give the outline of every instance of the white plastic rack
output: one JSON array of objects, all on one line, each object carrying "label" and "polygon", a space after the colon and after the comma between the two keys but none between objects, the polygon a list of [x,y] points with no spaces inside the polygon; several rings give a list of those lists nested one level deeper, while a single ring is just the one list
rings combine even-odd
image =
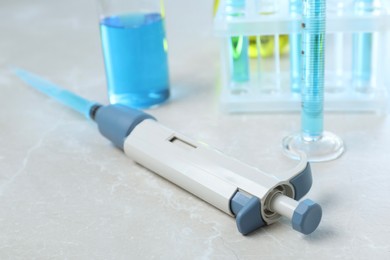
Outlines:
[{"label": "white plastic rack", "polygon": [[[288,48],[285,52],[280,52],[280,35],[300,35],[302,23],[300,15],[290,14],[289,0],[272,1],[240,0],[244,4],[240,14],[235,14],[227,5],[235,0],[221,0],[218,10],[214,19],[214,29],[221,42],[221,102],[224,110],[230,112],[291,112],[300,110],[300,93],[291,89],[291,76],[290,69],[291,61]],[[390,84],[390,1],[374,1],[367,12],[358,12],[356,1],[335,1],[327,0],[327,10],[325,59],[325,110],[340,112],[386,112],[389,101],[388,95]],[[259,54],[255,57],[247,57],[248,79],[237,82],[233,75],[232,37],[243,37],[255,39],[254,45],[248,48],[257,48],[258,52],[267,47],[262,45],[261,40],[264,36],[273,38],[273,49],[269,58]],[[371,52],[368,59],[370,71],[369,79],[364,86],[357,86],[353,72],[355,58],[365,52]],[[353,37],[359,34],[371,35],[371,48],[363,48],[363,53],[357,53],[354,49]]]}]

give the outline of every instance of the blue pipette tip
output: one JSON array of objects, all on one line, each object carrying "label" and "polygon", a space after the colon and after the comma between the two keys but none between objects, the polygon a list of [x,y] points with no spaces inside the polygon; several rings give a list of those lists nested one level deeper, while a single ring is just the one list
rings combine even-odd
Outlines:
[{"label": "blue pipette tip", "polygon": [[29,85],[37,90],[58,101],[78,112],[88,119],[93,119],[95,110],[100,106],[97,102],[93,102],[73,93],[46,80],[32,73],[20,68],[14,66],[10,66],[11,71],[22,80]]},{"label": "blue pipette tip", "polygon": [[[9,70],[19,77],[22,80],[26,82],[28,78],[37,77],[37,76],[32,74],[32,73],[25,70],[16,66],[12,65],[8,66]],[[31,86],[34,87],[35,89],[35,86]]]}]

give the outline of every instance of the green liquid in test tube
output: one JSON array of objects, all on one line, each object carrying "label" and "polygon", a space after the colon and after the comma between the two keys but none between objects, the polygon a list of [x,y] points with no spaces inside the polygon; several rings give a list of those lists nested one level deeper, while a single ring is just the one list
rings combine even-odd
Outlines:
[{"label": "green liquid in test tube", "polygon": [[338,158],[343,153],[344,149],[342,140],[334,134],[323,131],[324,109],[324,76],[325,54],[326,0],[303,0],[302,31],[302,49],[301,53],[302,65],[301,74],[302,72],[301,97],[301,132],[284,138],[283,142],[284,152],[289,156],[297,159],[298,151],[302,151],[307,154],[309,161],[326,161]]},{"label": "green liquid in test tube", "polygon": [[[246,83],[249,79],[249,64],[248,49],[249,41],[247,36],[234,36],[229,38],[229,42],[231,62],[231,78],[232,82],[237,83]],[[232,17],[239,17],[244,15],[245,4],[245,0],[226,0],[226,4],[225,9],[228,15]]]}]

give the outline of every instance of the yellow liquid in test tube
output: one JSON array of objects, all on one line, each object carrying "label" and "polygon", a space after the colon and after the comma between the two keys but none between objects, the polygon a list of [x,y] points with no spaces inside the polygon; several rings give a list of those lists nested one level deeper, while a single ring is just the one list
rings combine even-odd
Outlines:
[{"label": "yellow liquid in test tube", "polygon": [[[268,57],[272,57],[274,54],[275,49],[274,51],[275,46],[274,42],[275,40],[274,36],[259,36],[261,37],[254,36],[250,36],[249,39],[249,48],[248,52],[250,58],[256,58],[260,51],[260,56],[265,58]],[[288,42],[288,36],[286,35],[280,35],[279,38],[279,50],[280,54],[284,54],[288,52],[289,47]],[[257,41],[261,41],[259,45],[260,47],[258,51],[257,45]]]},{"label": "yellow liquid in test tube", "polygon": [[[257,58],[260,51],[260,56],[264,58],[268,57],[272,57],[274,54],[274,36],[259,36],[261,37],[254,36],[250,36],[249,39],[249,43],[248,54],[250,58]],[[288,52],[288,36],[286,35],[283,35],[279,36],[279,50],[280,54],[284,54]],[[214,0],[214,4],[213,13],[215,15],[218,9],[219,4],[220,0]],[[258,51],[257,43],[258,39],[260,41],[259,45],[260,47]]]}]

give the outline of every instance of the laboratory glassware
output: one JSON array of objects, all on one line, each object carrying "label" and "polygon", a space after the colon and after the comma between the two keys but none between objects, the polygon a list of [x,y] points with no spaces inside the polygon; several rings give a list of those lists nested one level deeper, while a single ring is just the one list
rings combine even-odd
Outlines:
[{"label": "laboratory glassware", "polygon": [[303,0],[303,11],[301,27],[302,27],[302,74],[301,97],[301,132],[288,136],[283,139],[283,150],[290,158],[299,158],[299,151],[306,153],[309,161],[318,162],[332,160],[337,158],[344,152],[344,145],[342,140],[334,134],[323,130],[324,114],[324,76],[325,54],[325,37],[326,15],[326,0]]},{"label": "laboratory glassware", "polygon": [[139,0],[131,0],[127,1],[117,0],[97,0],[100,14],[99,18],[102,47],[105,65],[108,93],[110,103],[114,104],[118,103],[132,107],[139,108],[145,108],[157,105],[168,99],[170,93],[169,88],[169,76],[167,47],[167,43],[165,31],[165,14],[162,0],[151,0],[147,1]]}]

